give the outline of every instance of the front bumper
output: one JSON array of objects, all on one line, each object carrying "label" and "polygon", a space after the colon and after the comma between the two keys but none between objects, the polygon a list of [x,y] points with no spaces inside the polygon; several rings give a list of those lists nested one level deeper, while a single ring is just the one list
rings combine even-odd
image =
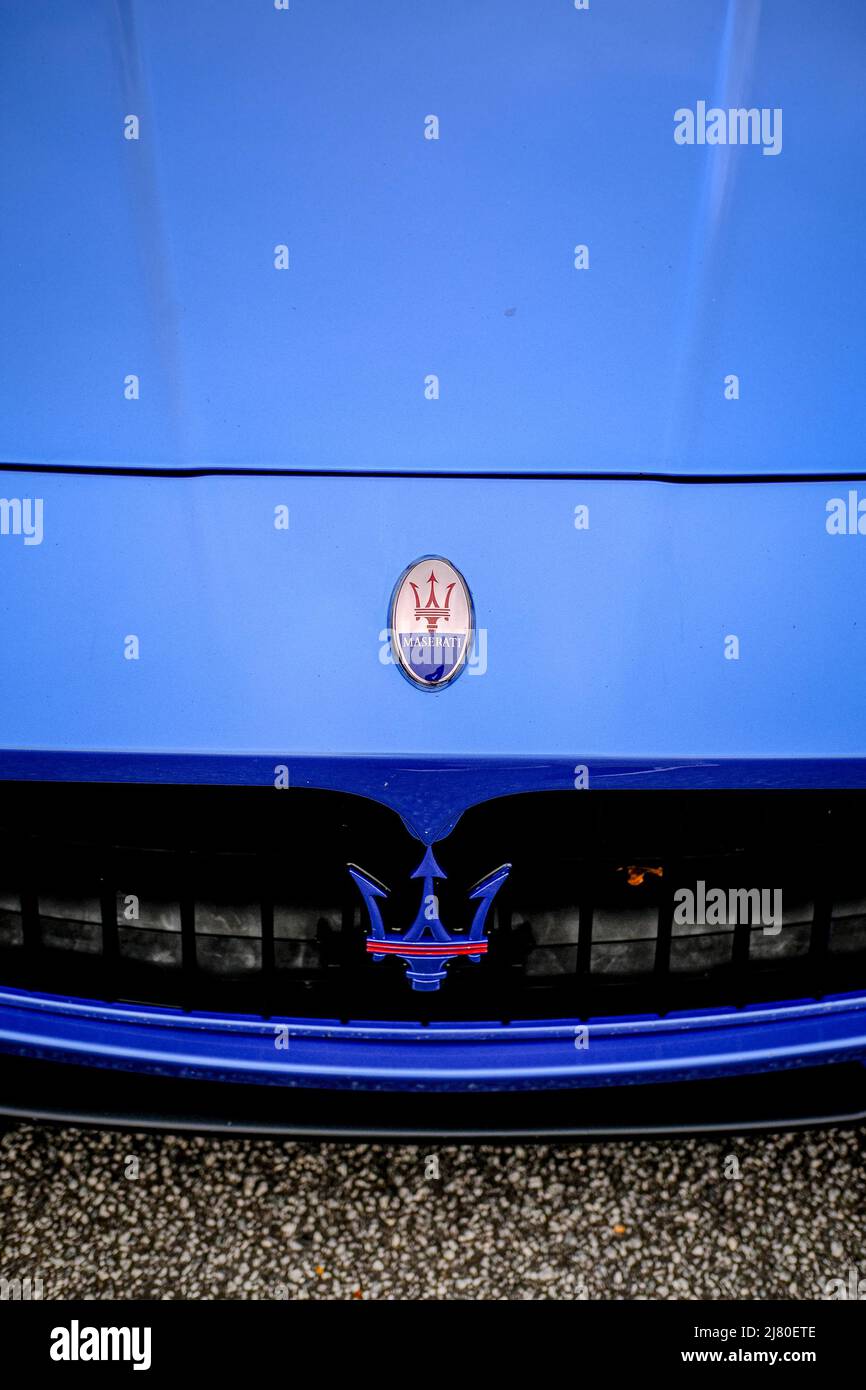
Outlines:
[{"label": "front bumper", "polygon": [[377,1136],[406,1139],[457,1136],[468,1138],[567,1137],[705,1132],[855,1122],[866,1116],[866,995],[690,1015],[594,1021],[578,1042],[576,1026],[566,1022],[471,1027],[316,1024],[102,1005],[6,990],[0,997],[0,1115],[62,1121],[326,1137]]},{"label": "front bumper", "polygon": [[467,1140],[483,1142],[642,1138],[858,1125],[866,1118],[866,1069],[858,1063],[736,1078],[642,1086],[631,1091],[626,1106],[619,1088],[572,1092],[522,1092],[519,1096],[488,1093],[481,1095],[334,1092],[306,1089],[286,1095],[284,1091],[140,1075],[132,1089],[123,1073],[16,1058],[0,1058],[0,1118],[145,1131],[153,1128],[222,1135],[426,1143],[441,1140]]}]

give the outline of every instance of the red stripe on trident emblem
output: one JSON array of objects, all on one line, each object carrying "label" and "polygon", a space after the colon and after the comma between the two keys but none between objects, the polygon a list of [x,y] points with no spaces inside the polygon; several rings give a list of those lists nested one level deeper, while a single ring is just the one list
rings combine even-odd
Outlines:
[{"label": "red stripe on trident emblem", "polygon": [[348,865],[348,871],[361,892],[369,916],[371,931],[365,947],[375,961],[381,961],[387,955],[396,955],[405,960],[408,978],[414,990],[436,991],[445,977],[448,960],[457,956],[465,956],[476,965],[488,949],[488,940],[484,934],[484,926],[493,899],[510,872],[511,864],[504,864],[481,880],[469,893],[469,899],[478,904],[468,933],[450,934],[439,919],[437,898],[433,891],[433,880],[447,877],[436,862],[432,849],[428,845],[421,863],[411,877],[424,879],[421,902],[414,922],[404,934],[386,932],[378,901],[387,898],[389,890],[356,865]]}]

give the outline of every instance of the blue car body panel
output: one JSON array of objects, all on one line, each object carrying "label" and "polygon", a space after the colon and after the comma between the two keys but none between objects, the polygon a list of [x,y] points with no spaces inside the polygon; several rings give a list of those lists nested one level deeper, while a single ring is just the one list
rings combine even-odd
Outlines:
[{"label": "blue car body panel", "polygon": [[[628,481],[306,478],[105,478],[8,473],[6,490],[43,499],[43,543],[3,537],[2,637],[3,743],[8,749],[90,753],[256,755],[291,764],[292,757],[529,759],[558,763],[556,786],[573,786],[575,765],[617,759],[655,769],[656,785],[683,786],[679,763],[700,762],[706,786],[714,785],[713,763],[779,760],[780,785],[815,785],[800,759],[849,766],[848,785],[860,785],[866,748],[862,695],[866,635],[859,602],[863,569],[859,535],[828,535],[826,504],[841,491],[838,483],[678,485]],[[395,576],[432,538],[467,572],[482,640],[461,680],[423,698],[387,662],[388,603]],[[123,659],[128,635],[140,638],[139,660]],[[573,526],[578,504],[589,508],[589,530]],[[725,640],[739,637],[740,659],[726,660]],[[274,529],[279,506],[289,509],[289,530]]]},{"label": "blue car body panel", "polygon": [[[760,6],[731,0],[627,0],[578,12],[570,1],[472,0],[437,8],[404,1],[294,0],[288,10],[221,0],[98,2],[82,6],[6,5],[0,23],[0,152],[12,214],[0,226],[0,263],[9,268],[0,354],[0,460],[77,465],[457,472],[747,474],[862,471],[866,405],[861,387],[866,259],[863,241],[866,15],[848,0],[773,0]],[[697,104],[783,110],[782,148],[676,145],[673,112]],[[740,375],[740,400],[724,400],[726,374]],[[124,399],[123,379],[139,375],[140,399]],[[140,117],[140,139],[124,139],[126,115]],[[589,247],[589,270],[574,270],[576,244]],[[440,399],[424,399],[427,375],[440,377]],[[275,246],[288,246],[289,269],[274,270]],[[439,117],[439,140],[423,138],[428,115]]]},{"label": "blue car body panel", "polygon": [[[293,786],[351,791],[391,806],[426,844],[445,838],[470,805],[518,791],[568,790],[584,766],[592,790],[863,787],[866,783],[860,500],[866,505],[864,361],[866,15],[843,0],[610,6],[469,1],[445,8],[395,1],[245,6],[223,0],[7,7],[0,21],[0,150],[12,209],[0,226],[4,329],[0,343],[0,492],[40,505],[40,535],[0,534],[0,779],[271,785],[283,765]],[[290,1049],[274,1053],[272,1023],[1,991],[0,1051],[128,1069],[285,1085],[407,1089],[575,1087],[713,1076],[866,1057],[866,995],[591,1023],[593,1047],[574,1048],[575,1022],[419,1026],[290,1020]],[[467,576],[479,631],[469,668],[452,687],[420,696],[387,660],[388,597],[408,562],[429,552],[446,556]],[[783,110],[782,148],[682,147],[673,141],[674,111],[700,102]],[[137,140],[123,137],[130,113],[141,122]]]}]

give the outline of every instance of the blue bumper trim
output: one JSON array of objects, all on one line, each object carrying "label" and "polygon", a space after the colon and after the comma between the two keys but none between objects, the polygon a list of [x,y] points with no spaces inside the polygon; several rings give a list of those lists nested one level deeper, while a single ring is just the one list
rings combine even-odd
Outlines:
[{"label": "blue bumper trim", "polygon": [[317,1022],[216,1015],[75,1000],[7,989],[0,991],[0,1051],[17,1055],[198,1079],[246,1081],[258,1084],[364,1089],[471,1090],[562,1088],[711,1078],[781,1068],[866,1060],[866,995],[840,995],[822,1000],[627,1019],[591,1021],[583,1047],[574,1022],[449,1025]]}]

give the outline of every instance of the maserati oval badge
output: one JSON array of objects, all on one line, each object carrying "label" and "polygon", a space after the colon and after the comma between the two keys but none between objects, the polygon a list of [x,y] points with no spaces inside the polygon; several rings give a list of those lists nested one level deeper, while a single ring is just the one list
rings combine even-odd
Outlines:
[{"label": "maserati oval badge", "polygon": [[424,556],[408,567],[399,580],[392,595],[389,624],[393,657],[403,674],[420,688],[434,690],[447,685],[458,676],[466,663],[472,641],[474,618],[471,594],[462,574],[441,556]]}]

